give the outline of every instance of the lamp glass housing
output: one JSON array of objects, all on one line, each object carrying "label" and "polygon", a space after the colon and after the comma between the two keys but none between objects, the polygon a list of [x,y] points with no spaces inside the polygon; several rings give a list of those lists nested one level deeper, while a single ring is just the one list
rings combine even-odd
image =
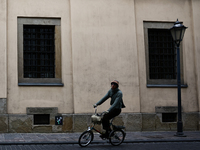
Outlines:
[{"label": "lamp glass housing", "polygon": [[170,28],[170,31],[174,41],[175,41],[176,45],[178,45],[179,47],[181,40],[182,42],[182,40],[184,36],[185,30],[188,28],[183,25],[177,20],[172,28]]}]

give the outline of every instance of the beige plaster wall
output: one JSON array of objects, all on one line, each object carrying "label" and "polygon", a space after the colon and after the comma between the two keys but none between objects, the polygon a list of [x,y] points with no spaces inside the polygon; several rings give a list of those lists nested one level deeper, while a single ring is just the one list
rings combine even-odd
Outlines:
[{"label": "beige plaster wall", "polygon": [[[58,112],[73,113],[73,102],[72,79],[71,40],[70,8],[70,4],[69,0],[34,0],[8,0],[8,57],[8,113],[26,113],[26,107],[58,107]],[[17,64],[18,60],[17,45],[17,17],[42,17],[57,18],[61,18],[61,30],[62,56],[61,60],[62,68],[62,82],[64,83],[64,87],[45,87],[38,86],[34,87],[28,86],[18,86],[18,68]]]},{"label": "beige plaster wall", "polygon": [[[86,113],[93,112],[92,105],[102,98],[110,88],[110,81],[116,79],[120,81],[120,88],[124,95],[123,99],[127,107],[122,112],[155,112],[155,106],[177,106],[177,88],[146,88],[146,68],[143,21],[154,21],[175,22],[177,18],[184,23],[184,25],[189,27],[186,31],[183,43],[183,49],[184,81],[189,87],[182,89],[182,100],[183,110],[189,112],[199,110],[198,102],[197,98],[200,97],[197,93],[196,89],[199,84],[198,45],[198,32],[193,39],[194,32],[192,28],[197,29],[199,26],[198,15],[199,11],[198,7],[200,2],[188,0],[91,0],[18,0],[7,0],[8,14],[7,35],[5,30],[6,28],[5,19],[0,19],[0,25],[4,26],[0,30],[0,37],[8,37],[1,40],[0,52],[0,62],[0,69],[6,71],[6,53],[5,49],[7,48],[8,92],[6,90],[6,74],[0,74],[0,82],[3,86],[0,87],[0,96],[5,97],[7,92],[8,102],[8,113],[26,113],[26,107],[58,107],[58,113]],[[18,67],[16,62],[18,61],[17,44],[17,17],[38,17],[61,18],[61,34],[62,56],[61,60],[62,68],[62,81],[65,87],[44,87],[18,86]],[[6,17],[6,1],[0,0],[0,8],[3,7],[0,11],[0,18]],[[109,101],[99,107],[99,111],[106,110],[109,106]],[[195,47],[193,40],[195,37]]]},{"label": "beige plaster wall", "polygon": [[7,23],[6,25],[7,19],[7,4],[5,0],[0,0],[0,40],[0,71],[1,69],[0,78],[0,84],[1,82],[0,91],[0,98],[7,98],[7,71],[6,66],[7,56],[6,57],[7,50],[6,52],[7,46]]},{"label": "beige plaster wall", "polygon": [[200,38],[200,31],[199,33],[200,25],[199,17],[200,13],[199,9],[200,7],[200,1],[196,0],[192,0],[192,8],[193,8],[191,13],[192,13],[193,24],[192,28],[194,36],[193,36],[194,52],[195,67],[196,71],[195,76],[196,74],[196,79],[197,93],[198,101],[199,111],[200,109],[200,104],[199,106],[200,102],[200,64],[199,66],[200,62],[199,58],[200,56],[200,42],[199,44]]},{"label": "beige plaster wall", "polygon": [[[136,38],[134,1],[130,0],[71,0],[72,37],[73,75],[75,113],[82,113],[93,112],[93,104],[100,100],[107,92],[110,88],[110,82],[115,79],[119,80],[121,89],[124,95],[124,100],[127,106],[124,110],[126,112],[140,112],[138,72]],[[99,107],[100,112],[109,108],[109,101]]]},{"label": "beige plaster wall", "polygon": [[183,42],[183,58],[184,72],[183,70],[184,76],[184,83],[188,85],[188,88],[182,89],[182,104],[183,110],[187,112],[194,111],[198,111],[197,95],[196,86],[196,80],[194,62],[194,58],[193,35],[193,28],[192,30],[193,23],[191,10],[192,10],[191,0],[170,0],[166,1],[162,0],[156,0],[152,1],[146,0],[135,0],[136,18],[137,37],[138,50],[137,48],[139,59],[140,92],[141,104],[141,112],[155,112],[155,106],[177,106],[177,88],[146,88],[146,70],[145,55],[144,38],[143,21],[156,21],[171,22],[175,22],[177,18],[182,21],[184,25],[190,27],[186,31]]}]

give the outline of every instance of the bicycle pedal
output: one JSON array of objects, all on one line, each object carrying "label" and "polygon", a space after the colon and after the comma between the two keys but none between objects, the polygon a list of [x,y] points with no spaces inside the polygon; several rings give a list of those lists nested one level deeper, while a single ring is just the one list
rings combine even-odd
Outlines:
[{"label": "bicycle pedal", "polygon": [[108,139],[109,137],[105,135],[100,135],[100,138],[104,140]]}]

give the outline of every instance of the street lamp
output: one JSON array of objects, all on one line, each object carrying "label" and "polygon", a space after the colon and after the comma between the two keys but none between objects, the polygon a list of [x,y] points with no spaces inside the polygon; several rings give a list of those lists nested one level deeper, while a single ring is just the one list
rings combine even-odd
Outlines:
[{"label": "street lamp", "polygon": [[182,41],[185,31],[188,28],[186,27],[179,22],[178,19],[177,20],[172,28],[170,28],[170,31],[177,48],[177,78],[178,94],[178,115],[177,130],[177,134],[176,132],[175,136],[184,136],[183,129],[182,117],[181,106],[181,85],[180,68],[180,48],[179,50],[180,42]]}]

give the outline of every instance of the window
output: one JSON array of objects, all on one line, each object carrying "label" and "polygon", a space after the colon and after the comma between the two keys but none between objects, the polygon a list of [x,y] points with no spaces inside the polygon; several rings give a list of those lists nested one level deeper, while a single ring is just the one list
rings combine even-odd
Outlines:
[{"label": "window", "polygon": [[177,120],[177,113],[162,113],[162,122],[176,122]]},{"label": "window", "polygon": [[149,54],[149,78],[152,79],[176,79],[176,55],[175,46],[169,30],[165,29],[148,29],[148,42],[149,48],[148,46]]},{"label": "window", "polygon": [[[145,43],[146,58],[147,74],[147,84],[152,85],[150,84],[161,85],[173,85],[177,84],[176,75],[177,77],[176,54],[176,48],[169,30],[169,28],[173,26],[173,23],[144,22]],[[181,67],[181,73],[182,71],[182,65]],[[183,76],[181,78],[183,81]]]},{"label": "window", "polygon": [[34,114],[34,125],[49,125],[50,123],[50,114]]},{"label": "window", "polygon": [[23,51],[24,61],[23,66],[24,64],[23,70],[24,74],[24,78],[54,78],[55,76],[55,51],[54,38],[55,26],[49,26],[33,25],[35,26],[29,25],[24,25],[24,30],[23,35],[24,39],[23,46]]},{"label": "window", "polygon": [[60,19],[25,18],[18,18],[18,85],[53,85],[62,86],[61,75],[61,36]]}]

